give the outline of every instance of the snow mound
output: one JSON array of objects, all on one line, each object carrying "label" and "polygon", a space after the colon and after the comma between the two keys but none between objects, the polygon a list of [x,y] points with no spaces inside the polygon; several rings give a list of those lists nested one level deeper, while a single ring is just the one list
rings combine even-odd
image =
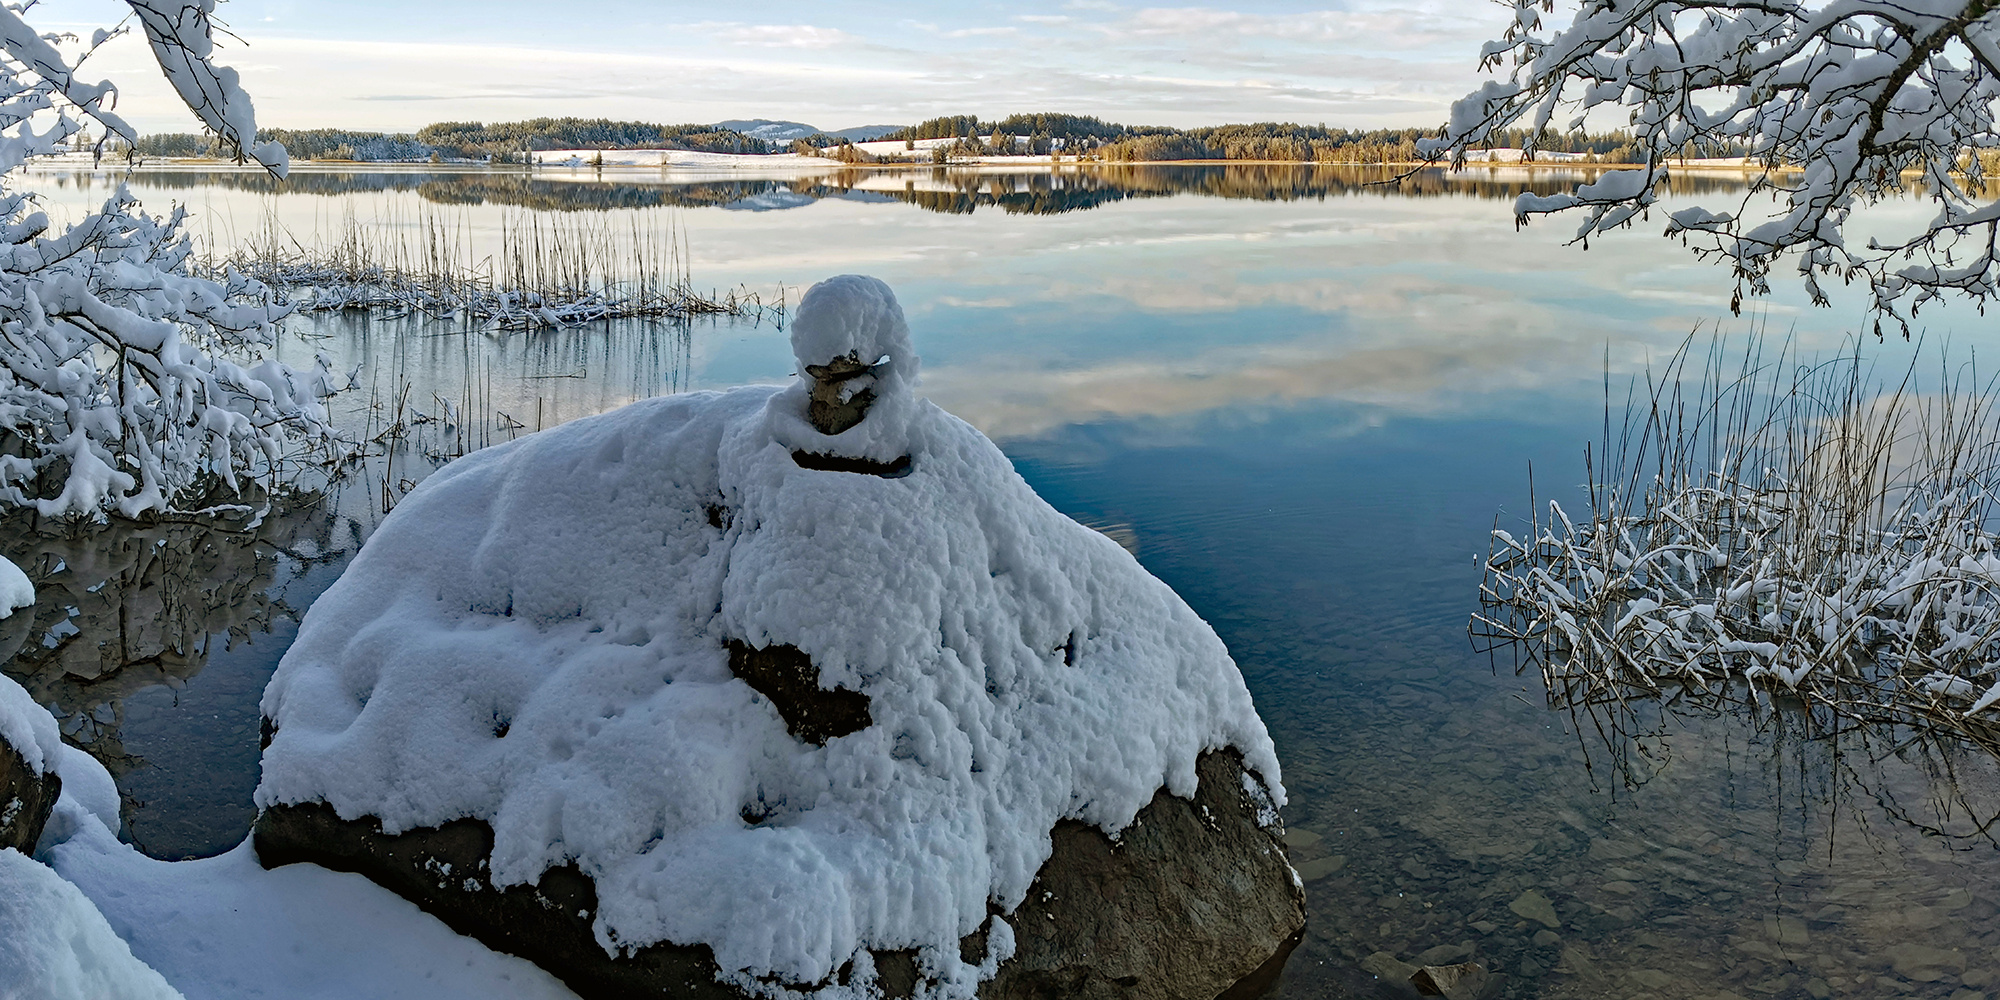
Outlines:
[{"label": "snow mound", "polygon": [[8,617],[16,610],[34,605],[35,593],[32,584],[24,572],[10,560],[0,556],[0,620]]},{"label": "snow mound", "polygon": [[[359,876],[303,866],[265,872],[248,842],[219,857],[177,862],[158,861],[117,840],[118,800],[113,780],[102,765],[82,751],[67,747],[58,769],[65,785],[37,852],[54,874],[28,873],[33,878],[62,880],[69,889],[37,884],[37,899],[18,889],[6,864],[0,870],[0,999],[128,1000],[181,994],[115,984],[70,993],[28,973],[10,966],[14,914],[54,911],[47,898],[78,892],[130,951],[109,963],[81,960],[78,968],[139,969],[156,973],[194,997],[215,1000],[439,1000],[576,1000],[560,982],[523,960],[495,953],[455,932],[407,901]],[[111,942],[94,937],[90,955],[115,955]]]},{"label": "snow mound", "polygon": [[0,674],[0,741],[11,747],[24,758],[30,771],[38,776],[58,767],[63,749],[57,722],[45,708],[35,703],[31,695],[13,679]]},{"label": "snow mound", "polygon": [[[1202,751],[1235,746],[1281,806],[1278,762],[1239,673],[1215,633],[1120,546],[1047,506],[984,435],[912,393],[916,362],[900,308],[880,281],[849,277],[816,286],[801,306],[793,340],[803,366],[851,353],[879,367],[867,419],[841,435],[822,435],[807,421],[807,384],[660,397],[552,429],[455,461],[405,499],[306,618],[262,702],[277,731],[265,755],[259,806],[327,802],[345,819],[376,816],[389,835],[471,816],[493,827],[492,885],[527,883],[571,860],[597,883],[596,935],[609,952],[665,942],[710,945],[727,977],[750,991],[824,983],[849,961],[862,984],[872,975],[867,949],[920,949],[919,964],[941,995],[968,997],[1012,936],[988,904],[1012,912],[1050,851],[1051,827],[1072,817],[1116,835],[1161,787],[1190,797]],[[792,737],[773,702],[731,673],[729,643],[796,647],[819,669],[819,687],[863,694],[871,725],[817,744]],[[910,460],[896,477],[802,467],[795,452]],[[995,946],[984,969],[960,962],[958,939],[985,926]]]},{"label": "snow mound", "polygon": [[95,906],[79,889],[48,867],[11,848],[0,848],[0,942],[4,942],[4,960],[0,960],[0,997],[46,1000],[182,1000],[182,995],[154,970],[136,958]]}]

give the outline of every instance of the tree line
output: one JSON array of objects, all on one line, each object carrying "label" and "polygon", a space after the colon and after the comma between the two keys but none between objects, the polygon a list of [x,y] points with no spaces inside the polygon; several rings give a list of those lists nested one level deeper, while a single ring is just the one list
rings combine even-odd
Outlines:
[{"label": "tree line", "polygon": [[[714,125],[689,124],[675,125],[603,119],[540,118],[525,121],[500,123],[444,122],[428,125],[414,133],[390,133],[333,129],[259,129],[257,139],[279,141],[297,158],[365,161],[486,160],[520,163],[534,152],[559,149],[613,149],[656,148],[764,155],[776,151],[771,143]],[[213,135],[196,133],[160,133],[141,136],[133,148],[138,155],[160,157],[230,157],[234,151]]]},{"label": "tree line", "polygon": [[[1433,129],[1354,130],[1292,123],[1266,122],[1180,129],[1166,126],[1125,125],[1090,116],[1038,112],[985,121],[974,115],[943,115],[884,136],[882,141],[958,140],[933,156],[1084,154],[1114,162],[1217,160],[1342,163],[1404,163],[1419,160],[1418,141],[1436,135]],[[780,145],[714,125],[675,125],[603,119],[539,118],[515,123],[439,122],[407,134],[327,129],[261,129],[257,139],[278,141],[300,159],[372,161],[479,160],[520,163],[542,150],[659,148],[760,155],[788,151],[865,163],[874,160],[850,141],[822,134]],[[1584,133],[1514,129],[1492,133],[1487,148],[1523,148],[1532,138],[1537,151],[1583,155],[1607,164],[1644,162],[1643,150],[1624,132]],[[134,147],[138,155],[160,157],[229,157],[234,152],[211,134],[168,133],[142,136]],[[1740,145],[1710,144],[1681,151],[1687,156],[1742,156]]]}]

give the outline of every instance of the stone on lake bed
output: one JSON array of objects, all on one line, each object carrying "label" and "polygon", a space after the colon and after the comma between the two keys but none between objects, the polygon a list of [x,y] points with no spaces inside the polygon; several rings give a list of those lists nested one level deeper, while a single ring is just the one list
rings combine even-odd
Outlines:
[{"label": "stone on lake bed", "polygon": [[1963,952],[1912,942],[1905,942],[1886,947],[1884,954],[1898,975],[1905,979],[1917,982],[1934,982],[1948,975],[1963,971],[1967,963]]},{"label": "stone on lake bed", "polygon": [[1666,972],[1652,969],[1635,969],[1627,973],[1632,980],[1645,988],[1653,990],[1667,990],[1679,982],[1678,978]]},{"label": "stone on lake bed", "polygon": [[1419,953],[1412,960],[1417,966],[1440,966],[1454,964],[1470,956],[1473,950],[1469,944],[1440,944]]},{"label": "stone on lake bed", "polygon": [[[531,959],[587,996],[657,995],[987,998],[1053,996],[1209,1000],[1282,958],[1304,927],[1304,898],[1285,853],[1277,756],[1236,666],[1210,626],[1114,541],[1062,515],[1036,495],[990,439],[913,393],[917,362],[900,307],[881,281],[845,275],[810,289],[791,322],[796,360],[819,382],[676,394],[561,425],[454,461],[407,495],[305,617],[263,697],[269,728],[253,843],[266,866],[304,862],[359,872],[492,947]],[[832,461],[894,465],[895,477]]]},{"label": "stone on lake bed", "polygon": [[1379,950],[1363,958],[1359,964],[1361,969],[1386,981],[1401,983],[1408,982],[1420,967],[1400,961],[1391,953]]},{"label": "stone on lake bed", "polygon": [[1767,916],[1764,921],[1766,933],[1773,940],[1784,947],[1805,947],[1809,941],[1809,934],[1806,922],[1794,916]]},{"label": "stone on lake bed", "polygon": [[1324,839],[1322,835],[1305,828],[1295,827],[1287,830],[1283,838],[1284,843],[1289,847],[1295,849],[1305,849],[1310,848],[1318,844]]},{"label": "stone on lake bed", "polygon": [[1409,982],[1422,996],[1442,996],[1449,1000],[1477,1000],[1484,991],[1488,978],[1486,970],[1477,963],[1468,962],[1447,966],[1424,965],[1410,977]]},{"label": "stone on lake bed", "polygon": [[1295,868],[1301,880],[1308,883],[1317,881],[1337,872],[1345,866],[1348,858],[1344,855],[1334,855],[1297,864]]},{"label": "stone on lake bed", "polygon": [[1524,892],[1509,904],[1509,909],[1522,918],[1538,922],[1552,929],[1560,929],[1561,922],[1551,901],[1538,890],[1530,889]]},{"label": "stone on lake bed", "polygon": [[1587,852],[1590,859],[1600,861],[1610,861],[1630,859],[1647,853],[1649,849],[1643,844],[1627,840],[1614,840],[1602,838],[1593,838]]}]

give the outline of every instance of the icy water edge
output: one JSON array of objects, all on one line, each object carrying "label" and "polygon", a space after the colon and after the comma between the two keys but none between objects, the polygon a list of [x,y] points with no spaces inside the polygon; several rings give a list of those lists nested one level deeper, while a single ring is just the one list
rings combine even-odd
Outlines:
[{"label": "icy water edge", "polygon": [[[844,270],[883,276],[909,308],[930,396],[992,435],[1051,504],[1121,540],[1215,626],[1239,662],[1284,760],[1294,862],[1307,878],[1312,919],[1274,997],[1401,995],[1362,968],[1379,951],[1409,962],[1475,960],[1501,973],[1504,996],[1758,997],[1911,996],[1972,1000],[2000,990],[1986,959],[2000,942],[1996,844],[1984,828],[2000,809],[1992,760],[1815,733],[1781,710],[1756,719],[1683,713],[1633,720],[1619,732],[1544,706],[1537,683],[1474,653],[1465,634],[1487,528],[1525,514],[1529,462],[1540,484],[1580,482],[1580,447],[1601,419],[1604,368],[1621,382],[1725,309],[1724,279],[1645,232],[1567,249],[1553,226],[1514,233],[1504,196],[1543,178],[1496,171],[1399,194],[1351,172],[1196,171],[694,180],[646,176],[312,175],[276,191],[237,175],[139,174],[130,183],[151,205],[184,200],[218,243],[274,217],[296,233],[331,232],[348,215],[393,228],[442,211],[478,239],[518,212],[580,211],[686,229],[697,282],[792,290]],[[231,533],[177,523],[69,537],[10,521],[0,545],[33,576],[43,600],[34,619],[9,621],[7,668],[120,778],[130,840],[159,857],[211,855],[242,839],[257,776],[257,698],[303,613],[356,550],[388,502],[469,436],[491,442],[658,393],[782,379],[791,371],[783,331],[771,323],[647,324],[499,336],[417,319],[345,317],[295,322],[287,351],[328,350],[362,366],[361,387],[343,399],[349,425],[368,435],[397,420],[416,426],[397,453],[319,503]],[[1757,319],[1813,350],[1837,347],[1854,309],[1807,310],[1781,294]],[[1945,314],[1931,330],[1970,350],[1992,336],[1976,317]],[[59,209],[102,200],[106,178],[74,175],[51,195]],[[1912,348],[1893,343],[1867,348],[1898,367]],[[443,402],[478,402],[447,429]]]}]

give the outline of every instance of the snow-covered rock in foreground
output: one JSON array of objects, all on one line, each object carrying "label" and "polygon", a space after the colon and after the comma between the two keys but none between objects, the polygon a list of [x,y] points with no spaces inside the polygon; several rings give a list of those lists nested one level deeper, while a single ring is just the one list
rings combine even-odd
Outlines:
[{"label": "snow-covered rock in foreground", "polygon": [[[84,896],[129,952],[193,1000],[576,1000],[558,980],[523,960],[493,952],[455,933],[433,916],[358,876],[299,866],[277,871],[262,870],[248,842],[219,857],[177,862],[152,860],[117,839],[119,797],[109,773],[85,752],[65,746],[58,765],[66,784],[37,856]],[[0,999],[70,996],[45,981],[17,991],[6,973],[14,931],[0,925]],[[78,995],[95,1000],[176,996],[171,990],[104,988]],[[24,911],[37,920],[70,919],[68,910],[51,905],[52,889]],[[16,894],[8,875],[0,873],[0,897]],[[105,941],[92,954],[115,953]]]},{"label": "snow-covered rock in foreground", "polygon": [[35,601],[35,592],[31,582],[23,571],[10,560],[0,556],[0,620],[10,616],[15,610],[32,606]]},{"label": "snow-covered rock in foreground", "polygon": [[5,943],[0,962],[0,997],[45,1000],[183,1000],[156,971],[139,961],[85,894],[46,866],[9,847],[0,848],[0,941]]},{"label": "snow-covered rock in foreground", "polygon": [[[0,848],[32,850],[60,793],[61,784],[56,768],[62,749],[57,723],[49,712],[35,703],[29,693],[13,680],[0,675]],[[32,606],[35,598],[32,584],[15,563],[0,556],[0,620],[11,616],[16,610]]]},{"label": "snow-covered rock in foreground", "polygon": [[[110,824],[117,823],[117,796],[108,774],[84,753],[61,744],[56,719],[13,680],[0,674],[0,998],[47,1000],[167,1000],[181,997],[158,973],[137,959],[90,900],[72,884],[30,857],[64,788],[58,772],[70,772],[74,779],[66,799],[72,811],[96,814],[108,808]],[[22,601],[0,612],[0,616],[33,602],[32,586],[11,562],[0,558],[0,568],[20,577],[17,585],[0,572],[0,605],[24,594]],[[95,770],[77,777],[79,768]]]},{"label": "snow-covered rock in foreground", "polygon": [[[1041,502],[990,440],[911,391],[917,364],[899,306],[880,281],[849,276],[817,285],[801,303],[792,339],[821,399],[864,411],[858,425],[828,434],[810,382],[660,398],[556,428],[453,462],[404,501],[307,617],[264,697],[274,735],[265,755],[256,846],[266,865],[306,859],[367,874],[498,947],[534,958],[584,992],[627,989],[643,965],[685,993],[695,972],[748,994],[991,996],[1024,934],[1023,914],[1048,922],[1052,833],[1086,831],[1109,856],[1143,810],[1206,808],[1177,847],[1191,869],[1239,871],[1238,897],[1176,902],[1187,922],[1147,939],[1218,956],[1208,980],[1148,983],[1130,996],[1211,996],[1266,960],[1303,922],[1299,893],[1274,835],[1283,795],[1275,753],[1236,668],[1212,630],[1118,545]],[[1063,962],[1149,972],[1148,956],[1090,955],[1034,956],[1048,972]],[[1065,912],[1119,918],[1119,905],[1081,892]],[[583,947],[551,948],[565,920],[577,924]],[[1129,924],[1180,918],[1150,910],[1121,916]]]}]

